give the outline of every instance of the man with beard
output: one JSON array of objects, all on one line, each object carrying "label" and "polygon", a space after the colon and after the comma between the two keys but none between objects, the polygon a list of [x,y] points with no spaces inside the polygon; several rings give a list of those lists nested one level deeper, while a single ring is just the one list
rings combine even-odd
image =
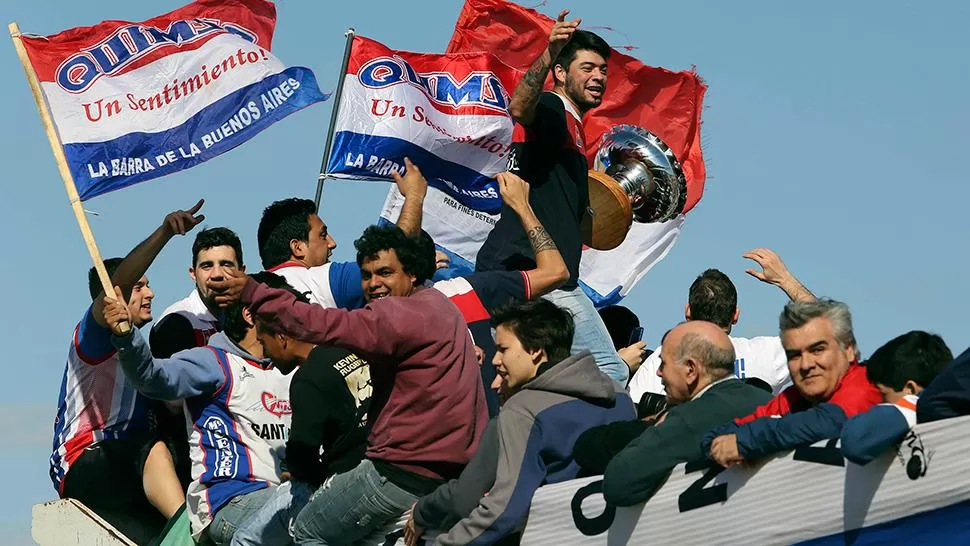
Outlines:
[{"label": "man with beard", "polygon": [[166,308],[151,331],[149,341],[153,356],[157,358],[168,358],[179,351],[206,345],[209,338],[220,330],[217,307],[209,300],[206,284],[209,279],[222,281],[226,270],[245,272],[240,239],[234,232],[224,227],[203,229],[196,237],[192,249],[193,260],[188,272],[196,286],[188,296]]},{"label": "man with beard", "polygon": [[[548,47],[518,83],[508,109],[516,122],[508,168],[531,184],[530,204],[561,252],[571,277],[563,286],[544,297],[575,316],[575,332],[572,353],[587,349],[591,351],[600,369],[613,379],[625,385],[630,371],[614,348],[608,332],[588,297],[578,288],[579,268],[583,242],[581,225],[588,221],[588,165],[582,120],[584,114],[601,103],[607,82],[607,61],[611,52],[607,43],[595,34],[577,29],[580,20],[564,21],[569,10],[563,10],[551,30]],[[505,270],[511,271],[535,269],[535,259],[526,232],[506,204],[499,220],[481,248],[476,261],[477,271]],[[551,68],[554,80],[554,90],[543,93],[543,85]]]}]

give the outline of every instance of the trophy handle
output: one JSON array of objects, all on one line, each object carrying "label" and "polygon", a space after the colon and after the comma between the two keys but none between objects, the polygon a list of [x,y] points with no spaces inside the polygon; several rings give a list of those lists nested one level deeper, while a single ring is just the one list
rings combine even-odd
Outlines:
[{"label": "trophy handle", "polygon": [[584,244],[596,250],[610,250],[620,245],[626,237],[632,224],[632,205],[629,197],[615,180],[604,172],[588,170],[589,203],[592,215],[591,222],[588,218],[583,230]]}]

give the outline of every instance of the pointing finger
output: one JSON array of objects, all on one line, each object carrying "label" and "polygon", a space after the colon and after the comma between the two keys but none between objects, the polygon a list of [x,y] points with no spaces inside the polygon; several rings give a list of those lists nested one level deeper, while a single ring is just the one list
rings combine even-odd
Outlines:
[{"label": "pointing finger", "polygon": [[204,199],[200,199],[194,206],[187,211],[189,214],[194,215],[200,210],[204,203]]},{"label": "pointing finger", "polygon": [[559,14],[557,18],[557,22],[564,22],[566,17],[569,13],[570,11],[567,9],[563,9]]}]

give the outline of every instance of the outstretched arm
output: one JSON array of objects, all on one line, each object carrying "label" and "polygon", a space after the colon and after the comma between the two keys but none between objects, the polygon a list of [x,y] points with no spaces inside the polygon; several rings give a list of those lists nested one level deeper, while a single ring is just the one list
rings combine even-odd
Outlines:
[{"label": "outstretched arm", "polygon": [[753,260],[761,266],[762,271],[751,269],[745,270],[748,274],[763,282],[777,286],[783,290],[792,301],[812,301],[816,299],[815,295],[802,284],[795,276],[790,273],[778,254],[767,248],[757,248],[744,254],[744,258]]},{"label": "outstretched arm", "polygon": [[535,298],[556,289],[569,279],[569,272],[560,252],[551,236],[544,228],[538,219],[529,203],[529,185],[521,177],[509,172],[503,172],[496,176],[503,200],[518,216],[527,235],[535,257],[536,268],[525,272],[529,282],[529,296]]},{"label": "outstretched arm", "polygon": [[127,306],[119,301],[121,297],[120,288],[115,286],[115,298],[103,298],[104,306],[102,319],[113,334],[112,342],[117,349],[121,368],[134,388],[149,398],[161,400],[177,400],[189,397],[214,394],[225,382],[226,378],[215,352],[205,347],[180,352],[169,359],[155,359],[140,333],[136,330],[129,330],[126,334],[120,331],[119,324],[130,321]]},{"label": "outstretched arm", "polygon": [[[119,287],[126,303],[134,286],[146,272],[163,247],[173,236],[186,234],[205,219],[204,215],[195,216],[205,202],[201,198],[193,207],[187,210],[179,210],[168,214],[161,225],[146,239],[129,252],[112,277],[112,284]],[[100,326],[106,326],[103,317],[103,298],[106,294],[102,293],[93,300],[92,317]],[[113,293],[108,297],[114,297]]]},{"label": "outstretched arm", "polygon": [[546,79],[550,69],[559,53],[571,37],[580,24],[581,20],[565,21],[570,10],[563,10],[559,15],[550,33],[548,46],[523,76],[515,88],[509,107],[510,116],[523,126],[529,126],[535,118],[536,107]]}]

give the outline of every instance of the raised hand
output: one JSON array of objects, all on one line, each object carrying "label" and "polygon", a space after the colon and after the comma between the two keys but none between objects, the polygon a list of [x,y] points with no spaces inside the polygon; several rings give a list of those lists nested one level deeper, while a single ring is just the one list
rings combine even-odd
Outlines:
[{"label": "raised hand", "polygon": [[516,174],[507,171],[498,174],[496,177],[503,201],[511,208],[518,213],[524,210],[529,204],[529,194],[530,188],[529,184]]},{"label": "raised hand", "polygon": [[[111,330],[112,334],[120,337],[130,334],[131,328],[130,312],[124,298],[120,287],[114,286],[114,296],[105,296],[103,304],[102,313],[105,325]],[[124,327],[120,326],[125,323]]]},{"label": "raised hand", "polygon": [[205,220],[205,215],[195,215],[202,207],[204,203],[204,199],[200,199],[194,206],[187,210],[180,210],[169,213],[163,221],[163,225],[171,236],[178,235],[183,235],[189,232],[196,226]]},{"label": "raised hand", "polygon": [[559,53],[565,45],[571,38],[573,34],[581,22],[581,19],[577,18],[572,21],[566,21],[565,18],[569,13],[569,9],[561,11],[550,32],[549,43],[548,49],[552,60],[554,62]]},{"label": "raised hand", "polygon": [[406,170],[403,177],[395,171],[392,171],[392,176],[399,190],[404,197],[410,199],[423,199],[427,192],[428,185],[419,168],[409,160],[406,156],[404,159]]},{"label": "raised hand", "polygon": [[785,281],[791,278],[791,275],[784,263],[778,255],[770,249],[764,248],[757,248],[744,254],[743,257],[755,261],[763,269],[760,272],[754,269],[747,269],[746,273],[764,282],[778,286]]}]

